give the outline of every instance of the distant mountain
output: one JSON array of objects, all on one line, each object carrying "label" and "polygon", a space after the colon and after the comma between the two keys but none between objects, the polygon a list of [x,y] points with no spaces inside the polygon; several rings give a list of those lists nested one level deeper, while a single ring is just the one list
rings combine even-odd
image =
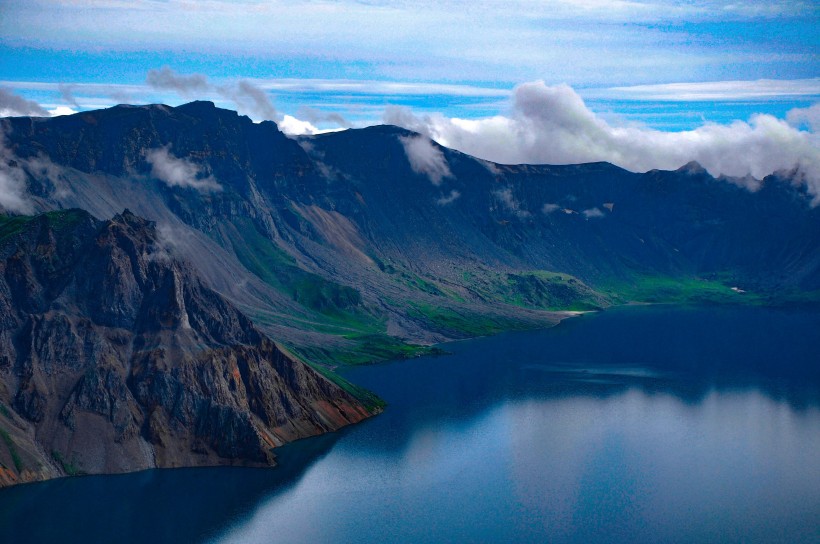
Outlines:
[{"label": "distant mountain", "polygon": [[[292,139],[270,122],[257,123],[205,101],[180,106],[121,106],[58,118],[1,118],[0,173],[21,184],[2,220],[2,380],[0,421],[24,462],[39,463],[43,475],[69,472],[74,462],[87,471],[127,470],[150,466],[271,461],[266,446],[340,426],[369,415],[358,400],[282,351],[313,363],[329,377],[332,366],[424,354],[434,342],[556,323],[571,311],[597,309],[628,301],[766,304],[799,304],[820,302],[820,207],[813,207],[798,172],[781,172],[763,180],[715,179],[694,162],[676,171],[632,173],[606,163],[561,166],[493,164],[443,147],[418,134],[388,125]],[[9,467],[11,453],[0,444],[0,462]]]},{"label": "distant mountain", "polygon": [[222,297],[204,285],[189,264],[174,257],[159,237],[153,224],[126,211],[103,223],[80,209],[0,219],[0,434],[0,486],[78,472],[107,473],[162,467],[233,464],[264,465],[274,464],[273,447],[295,439],[334,430],[367,417],[378,407],[365,407],[360,400],[303,363],[290,357]]},{"label": "distant mountain", "polygon": [[655,171],[637,175],[606,163],[563,166],[498,165],[450,150],[412,132],[388,125],[291,140],[271,122],[258,123],[204,101],[180,106],[123,106],[51,119],[12,118],[1,121],[9,154],[26,174],[29,197],[38,211],[78,206],[103,219],[127,208],[160,224],[212,287],[242,307],[258,325],[302,354],[341,362],[402,354],[402,342],[426,343],[513,327],[551,323],[561,316],[550,311],[595,308],[625,300],[740,300],[733,287],[746,291],[744,300],[761,302],[815,298],[820,286],[820,214],[792,172],[769,176],[755,192],[740,186],[749,180],[714,179],[696,164],[675,172]]}]

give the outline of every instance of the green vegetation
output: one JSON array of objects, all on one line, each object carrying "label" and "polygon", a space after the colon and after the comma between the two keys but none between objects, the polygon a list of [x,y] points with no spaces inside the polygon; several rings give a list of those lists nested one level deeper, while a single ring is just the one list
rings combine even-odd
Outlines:
[{"label": "green vegetation", "polygon": [[47,212],[34,216],[16,216],[0,215],[0,243],[4,242],[9,239],[25,231],[25,230],[31,222],[40,217],[44,217],[47,222],[54,230],[59,231],[75,226],[87,216],[86,212],[74,209]]},{"label": "green vegetation", "polygon": [[361,295],[356,289],[327,280],[315,274],[302,270],[294,259],[257,230],[256,226],[248,219],[236,219],[232,224],[236,231],[229,227],[228,231],[236,254],[242,264],[249,270],[271,286],[288,294],[292,299],[309,309],[324,314],[337,317],[349,312],[361,305]]},{"label": "green vegetation", "polygon": [[71,462],[66,459],[57,450],[52,450],[52,456],[61,466],[64,472],[69,476],[75,476],[85,474],[74,462]]},{"label": "green vegetation", "polygon": [[612,301],[606,296],[596,291],[577,278],[568,274],[541,270],[536,270],[513,273],[501,273],[490,270],[477,269],[470,271],[462,271],[461,278],[463,287],[485,303],[501,303],[536,310],[559,311],[564,310],[579,311],[596,310],[610,305]]},{"label": "green vegetation", "polygon": [[481,314],[453,309],[420,302],[409,302],[408,316],[424,321],[433,329],[445,333],[472,336],[483,336],[497,333],[502,331],[531,328],[532,324],[509,317],[495,315]]},{"label": "green vegetation", "polygon": [[368,411],[373,412],[382,410],[386,405],[385,401],[373,393],[348,381],[322,365],[310,364],[311,367],[361,402]]},{"label": "green vegetation", "polygon": [[399,274],[398,281],[404,285],[416,290],[435,296],[445,296],[445,294],[439,287],[416,274],[407,272],[400,272]]},{"label": "green vegetation", "polygon": [[633,281],[627,282],[612,283],[605,286],[605,290],[612,293],[614,298],[622,302],[674,303],[721,304],[760,304],[764,302],[764,297],[757,293],[749,292],[738,292],[731,289],[734,285],[728,284],[725,280],[690,277],[677,278],[662,276],[638,276]]},{"label": "green vegetation", "polygon": [[506,285],[501,288],[505,302],[527,308],[550,310],[571,310],[578,311],[595,310],[609,305],[610,301],[604,296],[596,292],[577,278],[567,274],[544,271],[533,271],[519,274],[506,274]]},{"label": "green vegetation", "polygon": [[7,407],[2,403],[0,403],[0,414],[1,414],[5,417],[11,419],[12,417]]},{"label": "green vegetation", "polygon": [[8,216],[0,215],[0,243],[22,232],[32,219],[32,216]]},{"label": "green vegetation", "polygon": [[20,473],[24,466],[15,445],[14,441],[6,430],[0,427],[0,437],[5,443],[8,449],[12,459],[15,469],[18,474]]},{"label": "green vegetation", "polygon": [[316,361],[323,364],[336,365],[353,365],[370,364],[389,360],[410,358],[441,353],[439,349],[434,347],[409,344],[386,334],[365,334],[353,333],[343,337],[349,342],[337,347],[329,347],[317,346],[293,348],[292,350],[307,361]]}]

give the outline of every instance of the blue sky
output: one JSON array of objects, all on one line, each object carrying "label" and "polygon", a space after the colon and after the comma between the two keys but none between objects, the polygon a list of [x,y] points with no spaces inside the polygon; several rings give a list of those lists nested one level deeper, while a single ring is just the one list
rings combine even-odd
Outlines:
[{"label": "blue sky", "polygon": [[[0,114],[15,114],[14,104],[33,102],[49,111],[69,112],[110,106],[122,102],[179,104],[200,97],[260,119],[267,115],[295,133],[402,120],[441,142],[456,147],[475,131],[499,130],[501,118],[515,121],[508,130],[545,129],[523,107],[520,85],[540,81],[548,90],[538,108],[565,106],[565,98],[584,116],[591,112],[597,125],[604,126],[604,138],[620,138],[636,127],[648,134],[688,131],[700,138],[711,125],[731,126],[739,121],[757,132],[756,115],[765,114],[807,137],[809,157],[795,159],[820,166],[814,134],[820,97],[820,7],[813,1],[663,0],[622,0],[398,1],[116,0],[5,0],[0,6]],[[572,152],[565,157],[490,149],[485,158],[516,160],[575,160],[588,154]],[[745,170],[758,176],[765,168],[744,167],[713,170],[734,174]],[[467,153],[487,148],[484,143],[460,145]],[[564,85],[584,101],[581,105],[566,95]],[[628,167],[644,164],[636,158],[620,162]],[[624,150],[600,156],[617,159]]]}]

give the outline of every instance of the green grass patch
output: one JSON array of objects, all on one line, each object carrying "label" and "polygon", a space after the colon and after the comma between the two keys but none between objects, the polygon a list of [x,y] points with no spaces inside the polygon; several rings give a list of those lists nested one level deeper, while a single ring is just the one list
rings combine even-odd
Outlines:
[{"label": "green grass patch", "polygon": [[731,289],[734,285],[730,285],[724,280],[693,277],[638,276],[633,281],[615,283],[606,285],[605,289],[622,302],[672,303],[683,304],[687,303],[706,304],[765,304],[767,297],[756,292],[738,292]]},{"label": "green grass patch", "polygon": [[71,228],[79,223],[88,216],[86,212],[76,209],[71,209],[67,210],[60,210],[47,212],[39,215],[31,216],[18,216],[0,215],[0,244],[25,231],[32,222],[38,218],[44,217],[48,225],[53,229],[58,232]]},{"label": "green grass patch", "polygon": [[399,275],[398,281],[408,287],[434,296],[446,296],[445,294],[438,286],[416,274],[408,272],[401,272]]},{"label": "green grass patch", "polygon": [[67,475],[72,476],[82,475],[85,474],[75,463],[68,460],[59,452],[56,450],[52,450],[52,456],[61,466],[63,470]]},{"label": "green grass patch", "polygon": [[549,310],[566,310],[581,311],[596,310],[607,306],[611,303],[607,297],[595,291],[577,278],[567,274],[544,271],[533,271],[517,274],[506,274],[506,284],[500,287],[501,295],[507,303],[527,308]]},{"label": "green grass patch", "polygon": [[0,242],[4,242],[14,236],[24,231],[26,227],[34,217],[28,216],[10,216],[0,215]]},{"label": "green grass patch", "polygon": [[313,368],[322,375],[361,402],[370,413],[381,411],[386,406],[386,402],[374,393],[350,382],[324,366],[308,362],[307,364]]},{"label": "green grass patch", "polygon": [[577,311],[597,310],[609,306],[612,302],[609,297],[593,289],[578,278],[568,274],[542,270],[534,270],[511,273],[501,273],[490,270],[474,270],[461,272],[462,287],[484,303],[500,303],[535,310],[558,311],[566,310]]},{"label": "green grass patch", "polygon": [[17,451],[16,446],[13,440],[9,434],[4,428],[0,428],[0,437],[6,445],[8,449],[14,465],[15,469],[18,474],[20,473],[24,466],[24,465]]},{"label": "green grass patch", "polygon": [[262,234],[250,220],[237,219],[226,229],[237,257],[244,266],[270,286],[285,293],[295,301],[313,311],[333,317],[343,317],[359,308],[362,301],[360,292],[353,288],[330,281],[318,275],[302,270],[293,258]]},{"label": "green grass patch", "polygon": [[513,318],[495,315],[482,314],[457,310],[450,308],[419,302],[409,302],[408,316],[422,321],[432,329],[447,334],[456,334],[468,336],[485,336],[508,330],[531,328],[533,325]]},{"label": "green grass patch", "polygon": [[370,364],[399,359],[406,359],[426,355],[442,353],[438,348],[409,344],[385,334],[352,334],[344,336],[351,344],[338,348],[331,348],[319,346],[292,348],[300,357],[306,360],[328,365],[355,365]]}]

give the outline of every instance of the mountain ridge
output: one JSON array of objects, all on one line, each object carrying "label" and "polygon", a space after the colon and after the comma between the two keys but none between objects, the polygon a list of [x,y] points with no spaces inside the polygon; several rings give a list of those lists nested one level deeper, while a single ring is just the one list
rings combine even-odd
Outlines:
[{"label": "mountain ridge", "polygon": [[296,439],[334,430],[378,412],[378,403],[365,407],[357,398],[301,362],[289,357],[221,296],[204,286],[190,266],[163,247],[153,224],[126,211],[107,221],[98,221],[82,210],[45,213],[22,222],[19,217],[0,223],[0,303],[5,317],[0,336],[0,423],[6,444],[0,448],[1,484],[6,485],[80,472],[107,473],[162,467],[232,464],[263,466],[275,464],[274,447]]},{"label": "mountain ridge", "polygon": [[87,471],[115,472],[161,466],[274,463],[273,446],[358,421],[381,410],[380,400],[336,376],[331,368],[435,352],[434,343],[509,330],[550,326],[575,313],[630,302],[773,304],[820,303],[820,213],[795,172],[772,175],[760,181],[717,179],[692,162],[675,171],[630,172],[605,162],[576,165],[499,165],[446,148],[417,133],[388,125],[296,138],[286,137],[273,122],[259,123],[204,101],[178,106],[121,106],[58,118],[1,118],[0,171],[21,186],[16,202],[37,215],[0,215],[0,431],[0,482],[7,484]]}]

